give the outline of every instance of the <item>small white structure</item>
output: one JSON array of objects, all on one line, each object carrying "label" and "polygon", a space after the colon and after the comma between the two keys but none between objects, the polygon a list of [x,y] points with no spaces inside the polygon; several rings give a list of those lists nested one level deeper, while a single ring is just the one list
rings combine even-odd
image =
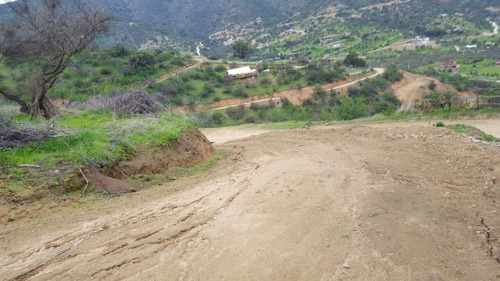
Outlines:
[{"label": "small white structure", "polygon": [[477,47],[477,45],[466,45],[465,48],[468,49],[476,49]]},{"label": "small white structure", "polygon": [[251,77],[257,75],[257,70],[253,69],[250,69],[249,65],[244,67],[233,69],[231,69],[227,71],[227,74],[233,78],[240,79]]},{"label": "small white structure", "polygon": [[430,42],[430,38],[419,38],[417,42],[418,46],[419,45],[429,44]]},{"label": "small white structure", "polygon": [[341,47],[341,44],[339,43],[333,43],[335,44],[330,44],[325,47],[330,48],[336,49]]}]

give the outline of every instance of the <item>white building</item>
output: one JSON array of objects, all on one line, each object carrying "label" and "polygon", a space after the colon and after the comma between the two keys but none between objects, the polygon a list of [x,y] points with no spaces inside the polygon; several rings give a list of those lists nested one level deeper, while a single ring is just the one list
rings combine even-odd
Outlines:
[{"label": "white building", "polygon": [[249,65],[244,67],[237,68],[235,69],[231,69],[227,71],[227,74],[232,77],[238,79],[240,79],[250,77],[257,75],[257,70],[253,69],[250,69]]},{"label": "white building", "polygon": [[417,42],[418,46],[419,45],[429,44],[430,42],[430,38],[426,37],[427,38],[419,38]]}]

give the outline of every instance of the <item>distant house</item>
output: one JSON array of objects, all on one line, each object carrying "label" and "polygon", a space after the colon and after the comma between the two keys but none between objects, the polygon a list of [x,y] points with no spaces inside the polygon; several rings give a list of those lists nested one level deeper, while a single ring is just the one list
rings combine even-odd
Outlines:
[{"label": "distant house", "polygon": [[450,76],[456,76],[460,74],[460,70],[459,69],[455,69],[453,70],[452,70],[450,74],[452,75]]},{"label": "distant house", "polygon": [[343,45],[340,43],[334,43],[326,45],[327,48],[331,48],[336,49],[341,47]]},{"label": "distant house", "polygon": [[463,29],[459,27],[455,27],[454,29],[448,29],[447,32],[448,34],[452,34],[461,33],[463,32]]},{"label": "distant house", "polygon": [[288,53],[288,57],[290,57],[290,59],[294,59],[292,58],[297,57],[304,56],[305,54],[306,53],[302,51],[300,52],[293,52],[289,54]]},{"label": "distant house", "polygon": [[228,70],[227,73],[229,76],[235,79],[242,79],[256,76],[258,72],[254,69],[250,69],[250,67],[248,66],[243,67],[234,69],[232,69]]},{"label": "distant house", "polygon": [[459,65],[454,61],[446,61],[442,63],[440,67],[441,70],[452,69],[460,68],[459,67]]},{"label": "distant house", "polygon": [[417,42],[418,46],[419,45],[429,44],[430,42],[430,38],[426,38],[428,37],[424,38],[419,38]]},{"label": "distant house", "polygon": [[465,48],[468,49],[476,49],[477,47],[477,45],[466,45]]},{"label": "distant house", "polygon": [[325,36],[320,39],[320,43],[322,44],[325,44],[337,38],[337,35],[332,35],[328,36]]},{"label": "distant house", "polygon": [[338,38],[345,38],[350,37],[351,33],[350,32],[346,32],[346,33],[331,35],[323,37],[320,40],[320,44],[327,44],[329,42]]}]

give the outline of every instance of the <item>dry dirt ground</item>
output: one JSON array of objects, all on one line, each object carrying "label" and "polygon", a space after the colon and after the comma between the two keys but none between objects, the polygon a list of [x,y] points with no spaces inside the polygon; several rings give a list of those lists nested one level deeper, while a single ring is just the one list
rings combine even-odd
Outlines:
[{"label": "dry dirt ground", "polygon": [[[426,94],[431,92],[428,88],[429,84],[434,81],[436,85],[435,91],[444,92],[449,90],[453,90],[453,87],[444,84],[437,79],[417,74],[410,73],[402,70],[403,76],[402,80],[392,84],[389,88],[394,94],[401,102],[412,103],[416,100],[422,100],[422,90]],[[474,97],[475,95],[469,92],[460,92],[457,96],[464,97]]]},{"label": "dry dirt ground", "polygon": [[[404,280],[500,280],[500,147],[473,142],[466,136],[431,126],[426,122],[406,122],[393,123],[360,123],[337,124],[306,129],[267,131],[253,127],[212,129],[203,131],[218,149],[228,151],[225,156],[209,169],[181,179],[132,194],[107,200],[100,199],[29,206],[0,206],[0,280],[8,280],[48,260],[54,255],[74,245],[71,249],[17,280]],[[488,126],[500,128],[500,119],[490,119]]]}]

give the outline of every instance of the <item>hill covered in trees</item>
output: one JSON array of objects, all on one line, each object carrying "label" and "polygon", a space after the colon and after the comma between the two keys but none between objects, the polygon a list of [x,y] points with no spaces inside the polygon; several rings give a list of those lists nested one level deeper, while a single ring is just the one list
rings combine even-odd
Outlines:
[{"label": "hill covered in trees", "polygon": [[[266,51],[274,51],[266,47],[280,46],[287,50],[306,41],[317,42],[323,36],[344,32],[354,32],[353,36],[377,37],[383,38],[385,32],[396,30],[407,35],[441,36],[456,28],[467,34],[474,34],[491,28],[487,19],[498,22],[500,15],[500,8],[496,0],[460,0],[433,1],[431,6],[428,1],[418,0],[339,0],[335,1],[289,0],[225,0],[193,1],[171,0],[167,1],[153,0],[148,1],[132,0],[104,0],[95,2],[115,14],[118,19],[111,34],[99,40],[100,46],[111,47],[122,41],[128,48],[160,48],[195,53],[197,46],[205,47],[205,54],[215,53],[220,54],[225,53],[234,41],[241,39],[251,42],[257,47]],[[7,18],[6,5],[0,5],[0,17]],[[447,20],[441,20],[447,15]]]}]

